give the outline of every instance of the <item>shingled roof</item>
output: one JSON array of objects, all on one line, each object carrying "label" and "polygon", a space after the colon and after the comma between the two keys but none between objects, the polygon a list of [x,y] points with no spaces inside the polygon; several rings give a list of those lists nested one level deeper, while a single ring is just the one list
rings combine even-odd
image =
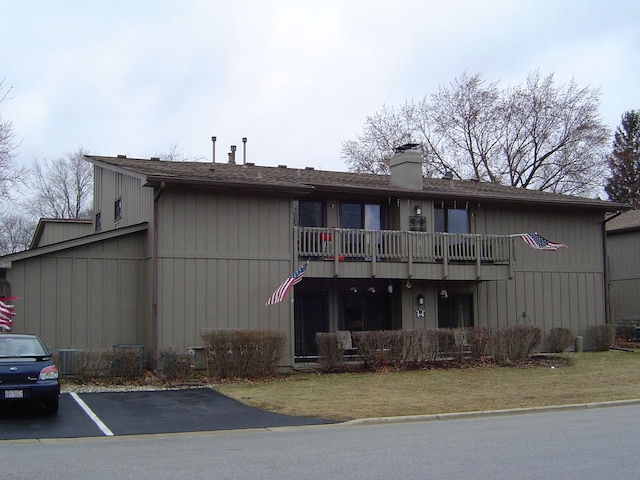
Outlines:
[{"label": "shingled roof", "polygon": [[471,180],[461,180],[438,178],[424,178],[422,192],[391,185],[390,175],[384,175],[316,170],[311,168],[297,169],[281,166],[277,167],[257,166],[251,163],[243,164],[200,162],[174,162],[151,159],[129,158],[122,156],[114,157],[87,155],[86,159],[95,164],[139,177],[144,185],[183,184],[250,190],[286,191],[296,193],[327,192],[379,194],[406,197],[435,198],[439,200],[457,199],[479,201],[571,206],[598,209],[609,212],[627,209],[627,205],[594,199],[543,192]]},{"label": "shingled roof", "polygon": [[606,225],[607,232],[612,233],[620,233],[628,231],[640,230],[640,210],[631,210],[621,214],[621,215],[615,217],[608,221]]}]

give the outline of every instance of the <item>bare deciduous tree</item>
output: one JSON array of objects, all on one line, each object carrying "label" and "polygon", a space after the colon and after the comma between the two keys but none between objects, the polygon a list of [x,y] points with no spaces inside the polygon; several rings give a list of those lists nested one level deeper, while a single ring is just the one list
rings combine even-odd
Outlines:
[{"label": "bare deciduous tree", "polygon": [[[5,120],[0,113],[0,198],[5,199],[10,199],[13,188],[23,180],[26,170],[17,166],[14,161],[16,148],[15,141],[15,135],[12,122]],[[0,80],[0,105],[5,101],[11,98],[11,87],[7,88],[4,87],[4,80]]]},{"label": "bare deciduous tree", "polygon": [[191,155],[185,153],[183,149],[176,143],[169,147],[168,151],[161,153],[157,153],[155,156],[159,158],[162,161],[187,162],[190,162],[203,160],[203,157],[195,157]]},{"label": "bare deciduous tree", "polygon": [[557,86],[552,75],[543,78],[537,71],[527,77],[525,84],[501,90],[496,83],[487,84],[479,73],[470,77],[465,74],[453,81],[449,87],[441,87],[436,93],[417,102],[408,102],[398,108],[386,107],[366,120],[362,134],[355,140],[343,142],[343,157],[352,171],[379,173],[388,172],[388,162],[397,146],[410,142],[418,143],[425,159],[424,173],[431,176],[451,172],[456,178],[471,178],[524,188],[572,194],[592,194],[601,187],[607,168],[605,157],[610,132],[598,116],[600,90],[578,87],[574,80],[564,86]]},{"label": "bare deciduous tree", "polygon": [[33,219],[19,213],[13,214],[2,213],[0,216],[0,255],[9,254],[27,250],[30,246],[33,234],[37,223]]},{"label": "bare deciduous tree", "polygon": [[29,209],[36,217],[53,218],[80,219],[91,218],[92,212],[93,178],[93,166],[83,158],[87,151],[80,147],[76,152],[67,152],[60,157],[50,161],[46,159],[41,163],[36,161],[32,170],[31,185],[34,192],[34,197]]}]

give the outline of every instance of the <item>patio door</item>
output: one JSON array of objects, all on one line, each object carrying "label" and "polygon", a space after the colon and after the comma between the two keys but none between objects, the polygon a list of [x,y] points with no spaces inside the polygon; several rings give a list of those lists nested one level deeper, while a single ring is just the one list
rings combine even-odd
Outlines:
[{"label": "patio door", "polygon": [[346,293],[340,296],[339,303],[340,319],[339,324],[341,330],[357,331],[386,330],[392,329],[392,317],[391,302],[388,294],[381,292],[373,294],[367,291],[363,292],[352,292]]},{"label": "patio door", "polygon": [[464,328],[474,326],[472,297],[472,294],[460,294],[454,293],[444,297],[438,296],[438,328]]},{"label": "patio door", "polygon": [[325,293],[302,293],[296,294],[295,305],[294,329],[295,339],[295,357],[313,356],[317,355],[317,347],[314,335],[318,332],[327,332],[329,329],[329,325],[327,313],[327,297]]}]

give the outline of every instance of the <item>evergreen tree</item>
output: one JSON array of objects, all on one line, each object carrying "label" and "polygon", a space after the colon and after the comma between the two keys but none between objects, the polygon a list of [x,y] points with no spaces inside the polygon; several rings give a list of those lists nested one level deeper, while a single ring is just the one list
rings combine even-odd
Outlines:
[{"label": "evergreen tree", "polygon": [[613,151],[608,160],[610,169],[612,173],[612,177],[608,179],[605,188],[610,200],[618,202],[628,203],[636,207],[640,207],[640,111],[631,110],[622,115],[621,125],[617,127],[614,137]]}]

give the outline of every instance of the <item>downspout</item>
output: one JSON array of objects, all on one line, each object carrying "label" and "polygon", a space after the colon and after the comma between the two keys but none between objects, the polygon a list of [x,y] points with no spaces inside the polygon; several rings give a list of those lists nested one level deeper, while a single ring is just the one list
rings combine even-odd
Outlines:
[{"label": "downspout", "polygon": [[161,182],[154,194],[153,205],[152,262],[152,301],[151,324],[151,367],[154,372],[157,368],[158,352],[158,265],[158,202],[162,192],[165,187],[165,182]]},{"label": "downspout", "polygon": [[604,297],[605,305],[605,324],[611,324],[610,313],[610,305],[609,284],[607,240],[606,229],[606,223],[611,220],[621,215],[622,213],[619,209],[617,212],[602,222],[603,253],[604,287],[605,285],[604,291],[605,299]]}]

